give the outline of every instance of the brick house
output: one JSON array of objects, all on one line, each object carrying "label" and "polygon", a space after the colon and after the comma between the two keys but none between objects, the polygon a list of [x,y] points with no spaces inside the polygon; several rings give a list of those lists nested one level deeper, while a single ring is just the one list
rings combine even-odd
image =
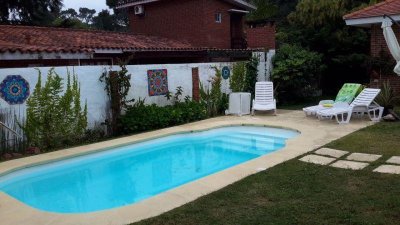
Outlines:
[{"label": "brick house", "polygon": [[111,65],[116,63],[118,59],[129,60],[128,64],[161,64],[184,63],[225,62],[248,60],[254,51],[260,51],[267,52],[275,49],[275,23],[268,21],[257,21],[250,23],[245,23],[245,14],[256,8],[246,0],[125,0],[119,2],[118,9],[126,9],[129,13],[131,32],[126,33],[91,30],[41,27],[6,25],[0,25],[0,68],[52,66],[103,65]]},{"label": "brick house", "polygon": [[[383,31],[381,28],[382,22],[384,18],[384,15],[388,15],[396,21],[400,21],[400,0],[388,0],[365,8],[346,15],[343,17],[347,25],[351,26],[364,27],[370,29],[371,36],[370,43],[370,55],[373,57],[379,57],[386,56],[391,59],[389,61],[393,60],[391,66],[389,67],[394,68],[395,62],[390,53],[383,35]],[[400,94],[400,76],[398,76],[393,72],[388,72],[388,74],[382,74],[376,70],[372,70],[370,76],[370,85],[373,87],[380,87],[383,81],[389,80],[391,85],[396,92],[396,93]],[[400,27],[395,24],[392,27],[399,41],[400,41]]]},{"label": "brick house", "polygon": [[245,19],[245,15],[256,8],[246,0],[120,0],[117,9],[125,9],[128,11],[130,27],[131,32],[135,34],[146,34],[187,41],[194,46],[199,47],[203,47],[225,49],[241,49],[252,48],[275,49],[275,24],[263,21],[246,26]]}]

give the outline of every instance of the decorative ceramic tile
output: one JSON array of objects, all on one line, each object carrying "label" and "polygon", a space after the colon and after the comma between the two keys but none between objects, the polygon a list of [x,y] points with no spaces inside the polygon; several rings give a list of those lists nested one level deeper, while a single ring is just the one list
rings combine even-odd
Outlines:
[{"label": "decorative ceramic tile", "polygon": [[155,96],[164,95],[168,93],[168,83],[167,70],[165,69],[159,69],[155,70],[148,70],[147,75],[148,73],[148,84],[149,96]]},{"label": "decorative ceramic tile", "polygon": [[0,97],[5,100],[5,101],[11,105],[20,104],[24,103],[27,98],[29,97],[30,93],[29,83],[22,77],[19,75],[9,75],[4,79],[0,85]]}]

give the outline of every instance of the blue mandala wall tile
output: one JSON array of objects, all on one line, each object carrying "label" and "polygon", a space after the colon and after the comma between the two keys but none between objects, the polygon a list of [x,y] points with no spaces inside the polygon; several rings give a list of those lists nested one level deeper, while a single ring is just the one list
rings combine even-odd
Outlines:
[{"label": "blue mandala wall tile", "polygon": [[30,94],[30,89],[29,84],[24,78],[19,75],[9,75],[4,79],[0,85],[0,97],[5,101],[11,105],[21,104],[24,103],[29,96]]}]

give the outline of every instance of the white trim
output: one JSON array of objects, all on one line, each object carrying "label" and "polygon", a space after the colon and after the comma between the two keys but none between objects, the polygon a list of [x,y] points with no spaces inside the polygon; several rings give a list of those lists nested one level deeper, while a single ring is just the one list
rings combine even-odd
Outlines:
[{"label": "white trim", "polygon": [[258,9],[257,8],[257,7],[245,1],[241,0],[224,0],[226,1],[236,5],[239,5],[247,9],[254,10]]},{"label": "white trim", "polygon": [[91,53],[61,53],[63,52],[55,53],[36,52],[34,53],[22,53],[18,51],[16,52],[12,52],[6,51],[8,52],[0,53],[0,60],[30,60],[51,59],[90,59],[92,58]]},{"label": "white trim", "polygon": [[[376,17],[363,18],[351,19],[345,19],[346,25],[352,26],[369,27],[373,24],[380,24],[384,20],[383,16],[378,16]],[[400,21],[400,15],[390,15],[394,20],[399,21]]]},{"label": "white trim", "polygon": [[116,7],[116,9],[118,9],[130,7],[138,5],[145,4],[153,2],[156,2],[160,0],[142,0],[140,1],[134,2],[121,5]]},{"label": "white trim", "polygon": [[124,52],[120,49],[95,49],[94,52],[98,54],[121,54]]},{"label": "white trim", "polygon": [[[243,0],[223,0],[229,2],[235,5],[238,5],[247,9],[254,10],[258,9],[257,8],[257,7]],[[140,1],[134,2],[121,5],[116,7],[116,9],[118,9],[130,7],[137,5],[150,3],[152,2],[156,2],[160,0],[142,0]]]},{"label": "white trim", "polygon": [[248,14],[249,12],[250,11],[243,10],[233,9],[229,9],[228,12],[235,13],[241,13]]}]

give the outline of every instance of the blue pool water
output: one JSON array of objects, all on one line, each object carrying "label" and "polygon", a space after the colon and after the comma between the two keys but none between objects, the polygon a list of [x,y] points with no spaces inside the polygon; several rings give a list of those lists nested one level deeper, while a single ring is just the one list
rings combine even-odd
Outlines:
[{"label": "blue pool water", "polygon": [[288,130],[262,127],[241,126],[214,129],[209,131],[174,135],[118,148],[38,166],[22,169],[0,177],[0,190],[28,205],[41,210],[60,213],[83,213],[109,209],[131,204],[197,179],[269,153],[273,152],[285,146],[285,140],[297,136],[297,132]]}]

